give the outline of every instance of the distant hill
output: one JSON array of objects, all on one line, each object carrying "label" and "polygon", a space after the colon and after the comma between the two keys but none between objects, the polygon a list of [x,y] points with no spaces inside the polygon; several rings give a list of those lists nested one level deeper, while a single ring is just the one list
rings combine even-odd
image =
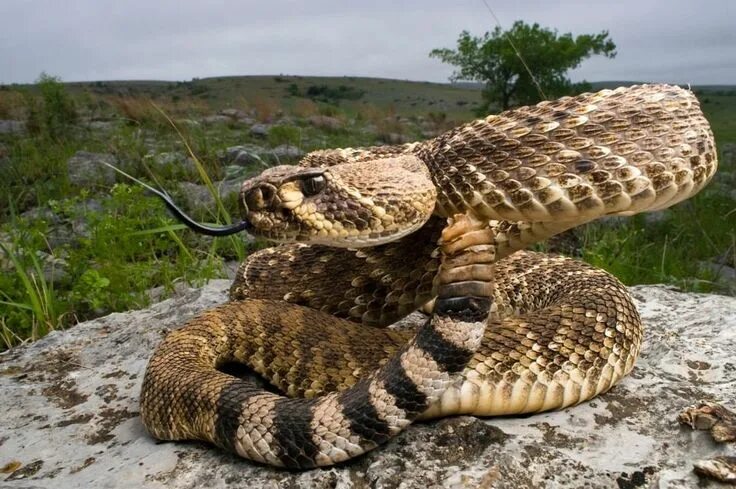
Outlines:
[{"label": "distant hill", "polygon": [[[406,116],[431,112],[444,113],[451,118],[466,119],[473,116],[473,109],[480,104],[482,84],[469,82],[451,83],[441,83],[362,77],[311,77],[288,75],[237,76],[194,79],[187,81],[135,80],[83,82],[71,82],[67,84],[73,92],[89,92],[100,95],[143,97],[166,101],[190,100],[203,102],[213,110],[235,107],[251,106],[269,99],[276,100],[281,108],[288,109],[307,96],[319,102],[321,95],[332,103],[337,103],[343,109],[352,112],[371,106]],[[736,85],[704,85],[691,87],[701,95],[730,97],[736,94]],[[615,88],[644,82],[627,80],[591,81],[594,91],[606,88]]]},{"label": "distant hill", "polygon": [[74,82],[66,84],[73,90],[86,91],[100,94],[131,96],[166,97],[181,99],[192,97],[206,101],[211,107],[218,109],[268,98],[277,99],[281,105],[287,107],[309,93],[345,93],[346,97],[337,101],[341,106],[347,108],[371,104],[381,108],[394,108],[397,113],[406,114],[431,111],[454,113],[469,113],[481,100],[479,89],[452,84],[360,77],[309,77],[276,75],[272,76],[247,76],[202,78],[184,82],[150,81],[124,81]]}]

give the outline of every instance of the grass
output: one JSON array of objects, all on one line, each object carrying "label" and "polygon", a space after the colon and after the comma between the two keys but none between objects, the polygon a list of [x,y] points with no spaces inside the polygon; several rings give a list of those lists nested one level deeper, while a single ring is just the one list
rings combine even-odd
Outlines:
[{"label": "grass", "polygon": [[713,271],[704,267],[704,263],[720,260],[733,265],[736,254],[736,202],[729,198],[705,190],[705,193],[667,211],[660,222],[647,222],[645,214],[627,218],[618,228],[594,223],[583,228],[583,259],[611,272],[626,284],[668,283],[689,291],[727,293],[728,289],[718,281]]},{"label": "grass", "polygon": [[[111,154],[134,176],[168,190],[182,203],[186,196],[176,189],[180,182],[198,183],[213,197],[213,207],[189,209],[198,220],[227,223],[238,213],[233,199],[220,199],[216,183],[225,177],[220,155],[229,146],[252,144],[268,149],[287,143],[307,151],[320,148],[366,146],[380,143],[398,134],[414,141],[427,132],[440,132],[473,117],[472,110],[481,98],[477,89],[439,84],[360,78],[276,77],[229,77],[185,82],[105,82],[64,85],[81,120],[112,120],[108,130],[89,130],[82,122],[59,128],[42,124],[29,134],[0,136],[0,292],[0,350],[102,314],[145,306],[150,300],[146,290],[161,286],[170,294],[178,282],[198,285],[211,278],[224,276],[223,261],[240,260],[261,243],[245,245],[240,235],[214,239],[194,234],[171,218],[162,203],[147,196],[141,187],[125,181],[79,189],[68,181],[67,160],[79,150]],[[702,263],[719,261],[736,266],[736,202],[732,190],[736,161],[723,165],[707,190],[665,212],[660,220],[648,221],[644,215],[622,220],[616,225],[593,223],[576,230],[579,256],[612,272],[626,284],[669,283],[691,291],[729,292],[717,279],[716,272]],[[736,142],[736,92],[730,87],[698,88],[703,108],[714,129],[718,146]],[[34,109],[39,120],[56,120],[34,87],[0,87],[0,116],[23,119]],[[262,139],[237,122],[211,124],[191,123],[224,108],[238,108],[257,121],[278,121]],[[173,152],[191,160],[191,165],[157,165],[156,154]],[[67,264],[61,277],[49,274],[50,262],[62,260]],[[338,128],[310,117],[320,115],[338,119]],[[310,87],[319,87],[319,98],[306,98]],[[56,87],[50,87],[57,98],[67,96]],[[246,171],[257,173],[264,168],[260,163]],[[329,99],[330,94],[349,94],[347,98]],[[278,163],[265,155],[265,163]]]},{"label": "grass", "polygon": [[31,266],[30,271],[23,266],[21,257],[13,250],[0,243],[0,248],[10,260],[16,273],[16,277],[21,284],[26,301],[15,301],[7,292],[0,292],[0,296],[5,300],[0,300],[0,305],[25,311],[31,318],[30,328],[26,331],[19,331],[11,329],[7,324],[7,319],[3,317],[1,325],[0,339],[8,346],[12,345],[15,339],[19,339],[25,336],[33,340],[40,338],[55,328],[60,322],[61,316],[57,314],[57,302],[52,285],[47,282],[44,276],[41,264],[35,254],[29,254],[29,259]]}]

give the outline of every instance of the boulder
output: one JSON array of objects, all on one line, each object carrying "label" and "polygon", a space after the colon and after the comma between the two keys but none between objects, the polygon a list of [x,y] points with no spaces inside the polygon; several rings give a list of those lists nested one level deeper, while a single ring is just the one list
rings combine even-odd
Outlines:
[{"label": "boulder", "polygon": [[[701,485],[692,465],[700,459],[712,459],[711,465],[730,460],[736,450],[732,445],[716,443],[708,431],[694,431],[678,422],[678,413],[702,398],[733,405],[736,395],[736,297],[682,293],[664,286],[638,286],[631,288],[647,328],[642,354],[632,374],[607,393],[590,402],[561,411],[528,416],[483,419],[460,417],[415,424],[384,446],[339,467],[300,472],[286,471],[254,464],[199,442],[156,442],[146,432],[139,418],[138,398],[146,361],[163,336],[202,310],[225,301],[229,281],[213,280],[203,288],[183,290],[181,295],[139,311],[113,314],[53,333],[35,343],[20,346],[0,356],[0,390],[3,396],[3,421],[0,425],[0,487],[9,488],[135,487],[140,488],[256,487],[279,488],[379,488],[482,487],[486,488],[551,487],[625,488],[646,487],[689,488]],[[712,482],[706,487],[728,487]]]},{"label": "boulder", "polygon": [[218,114],[229,118],[235,120],[246,118],[250,115],[246,112],[238,109],[232,108],[227,108],[219,111]]},{"label": "boulder", "polygon": [[233,121],[230,117],[223,115],[216,115],[206,116],[201,119],[201,122],[208,125],[221,124],[227,123]]},{"label": "boulder", "polygon": [[[189,182],[180,182],[178,185],[189,209],[201,209],[213,211],[217,208],[214,198],[206,185]],[[221,181],[219,182],[212,182],[221,200],[226,200],[230,195],[239,193],[242,181]]]},{"label": "boulder", "polygon": [[197,170],[195,162],[190,155],[180,152],[155,152],[151,151],[143,157],[143,162],[154,169],[154,171],[158,171],[166,169],[173,169],[178,167],[187,174],[193,175],[197,174]]},{"label": "boulder", "polygon": [[263,166],[255,166],[257,167],[250,166],[228,165],[224,167],[224,180],[229,181],[238,181],[241,183],[245,180],[257,175],[261,172],[265,165]]},{"label": "boulder", "polygon": [[116,158],[110,154],[102,154],[83,151],[77,151],[67,162],[67,172],[70,183],[75,186],[86,187],[97,185],[104,185],[109,186],[115,183],[116,179],[116,174],[114,170],[103,163],[116,165]]},{"label": "boulder", "polygon": [[87,129],[95,131],[109,131],[115,128],[117,124],[115,121],[103,120],[88,120],[85,125]]},{"label": "boulder", "polygon": [[265,166],[260,156],[267,151],[267,150],[259,146],[253,145],[239,145],[226,148],[222,153],[218,155],[221,164],[226,165],[249,166],[255,164]]},{"label": "boulder", "polygon": [[268,136],[268,132],[271,126],[270,124],[262,124],[258,123],[252,125],[250,129],[250,133],[252,136],[264,138]]},{"label": "boulder", "polygon": [[10,120],[0,120],[0,134],[16,134],[24,132],[26,127],[24,121]]},{"label": "boulder", "polygon": [[42,251],[36,251],[36,255],[41,265],[41,268],[44,280],[48,284],[53,285],[57,285],[65,281],[69,278],[69,265],[63,258],[57,257]]},{"label": "boulder", "polygon": [[291,145],[284,144],[277,146],[268,152],[278,160],[291,160],[295,159],[300,158],[305,154],[303,150],[298,147]]},{"label": "boulder", "polygon": [[[40,268],[42,277],[45,284],[53,286],[61,283],[69,278],[69,266],[66,260],[59,256],[55,256],[46,252],[37,249],[34,253],[36,261]],[[16,268],[11,256],[13,255],[22,255],[29,252],[15,246],[8,235],[0,235],[0,273],[16,274]],[[37,272],[33,266],[29,266],[26,270],[26,273],[35,277]],[[8,251],[12,255],[8,257]]]},{"label": "boulder", "polygon": [[725,263],[705,261],[698,261],[698,267],[701,272],[705,272],[713,276],[713,282],[717,289],[732,295],[736,295],[736,268]]},{"label": "boulder", "polygon": [[200,122],[196,120],[183,118],[185,119],[176,119],[174,123],[181,126],[196,127],[200,126]]}]

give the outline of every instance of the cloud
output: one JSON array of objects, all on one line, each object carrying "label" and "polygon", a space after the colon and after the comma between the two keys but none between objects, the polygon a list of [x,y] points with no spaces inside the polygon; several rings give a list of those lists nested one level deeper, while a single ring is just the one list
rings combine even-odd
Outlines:
[{"label": "cloud", "polygon": [[[435,47],[453,47],[461,29],[480,34],[496,25],[481,0],[454,2],[431,0],[348,2],[320,0],[304,1],[151,1],[71,0],[67,2],[7,0],[0,2],[0,83],[33,81],[42,70],[69,80],[154,79],[181,80],[196,77],[257,74],[358,75],[445,82],[452,69],[427,55]],[[505,27],[519,19],[577,34],[609,30],[620,52],[616,59],[591,58],[572,74],[574,78],[593,80],[644,80],[699,84],[736,83],[736,38],[733,27],[736,10],[733,0],[714,0],[705,7],[690,0],[624,0],[617,2],[568,1],[563,3],[534,0],[524,2],[488,0]]]}]

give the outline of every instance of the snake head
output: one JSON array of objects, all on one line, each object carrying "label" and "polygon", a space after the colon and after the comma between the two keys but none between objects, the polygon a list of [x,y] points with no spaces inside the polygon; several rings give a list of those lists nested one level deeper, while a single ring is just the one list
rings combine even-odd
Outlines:
[{"label": "snake head", "polygon": [[239,193],[242,218],[251,224],[250,233],[278,242],[302,242],[342,247],[355,247],[374,246],[395,240],[420,228],[431,216],[436,199],[436,190],[423,164],[415,157],[404,156],[357,163],[348,163],[325,168],[310,168],[294,166],[278,166],[266,170],[259,176],[244,182]]}]

